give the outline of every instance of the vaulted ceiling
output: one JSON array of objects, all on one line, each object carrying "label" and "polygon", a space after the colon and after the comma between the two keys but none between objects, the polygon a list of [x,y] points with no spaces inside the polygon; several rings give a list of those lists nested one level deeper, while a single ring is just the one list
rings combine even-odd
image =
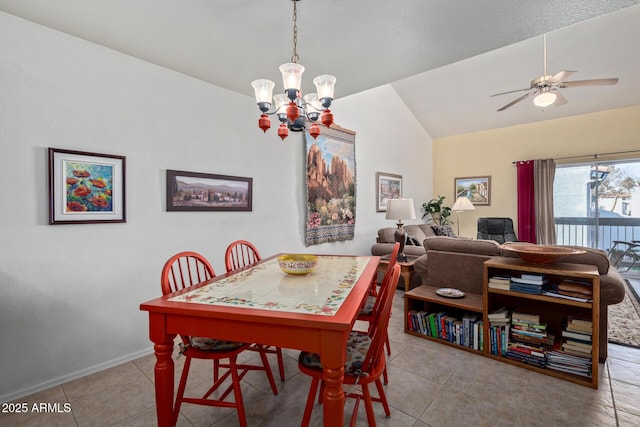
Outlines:
[{"label": "vaulted ceiling", "polygon": [[[640,0],[541,0],[537,1],[479,0],[440,1],[436,0],[300,0],[298,4],[298,61],[306,67],[303,90],[312,91],[312,77],[321,74],[333,74],[337,77],[336,106],[340,98],[385,84],[392,86],[432,137],[441,137],[640,104],[640,57],[637,46],[640,35]],[[278,66],[290,60],[292,52],[292,0],[0,0],[0,10],[252,97],[251,81],[259,77],[276,81],[276,90],[282,90]],[[616,86],[565,88],[563,93],[569,102],[561,107],[536,108],[529,98],[502,112],[495,110],[526,92],[490,98],[491,94],[529,87],[530,81],[543,74],[542,35],[546,32],[548,39],[548,75],[563,70],[578,70],[571,80],[613,77],[621,78]]]}]

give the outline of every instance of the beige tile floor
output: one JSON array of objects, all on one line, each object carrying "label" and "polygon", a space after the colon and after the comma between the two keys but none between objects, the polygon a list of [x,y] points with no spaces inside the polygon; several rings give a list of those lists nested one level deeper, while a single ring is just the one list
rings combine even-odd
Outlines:
[{"label": "beige tile floor", "polygon": [[[385,417],[380,405],[376,405],[377,423],[381,426],[541,426],[640,426],[640,350],[610,344],[608,361],[600,366],[600,386],[597,391],[443,345],[404,334],[401,314],[403,310],[403,292],[398,290],[394,299],[394,311],[389,330],[393,355],[388,360],[390,383],[385,387],[392,411],[390,419]],[[0,426],[152,426],[156,425],[153,377],[154,355],[149,356],[55,387],[18,400],[29,403],[70,403],[70,411],[59,413],[0,414]],[[274,397],[262,372],[252,372],[243,379],[243,392],[249,426],[299,426],[310,380],[297,370],[297,351],[285,350],[286,382],[277,381],[280,394]],[[178,426],[237,426],[236,410],[184,405],[179,418]],[[211,375],[211,364],[194,362],[188,388],[197,391],[208,388]],[[321,425],[321,407],[316,405],[311,425]],[[363,406],[358,416],[358,425],[367,425]],[[176,361],[176,377],[181,372],[182,358]],[[347,403],[346,413],[350,415],[353,403]],[[276,359],[271,359],[273,371],[277,372]],[[255,358],[256,354],[250,351],[248,357]]]}]

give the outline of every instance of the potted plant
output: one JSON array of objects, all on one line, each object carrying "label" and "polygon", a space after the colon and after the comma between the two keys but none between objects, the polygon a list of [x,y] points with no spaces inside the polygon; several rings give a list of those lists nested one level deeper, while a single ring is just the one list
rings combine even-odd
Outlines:
[{"label": "potted plant", "polygon": [[450,225],[451,221],[448,219],[451,214],[451,208],[447,206],[442,206],[445,198],[444,196],[437,196],[439,197],[430,200],[430,201],[423,203],[422,208],[425,213],[422,217],[423,219],[429,215],[433,221],[436,225],[441,226]]}]

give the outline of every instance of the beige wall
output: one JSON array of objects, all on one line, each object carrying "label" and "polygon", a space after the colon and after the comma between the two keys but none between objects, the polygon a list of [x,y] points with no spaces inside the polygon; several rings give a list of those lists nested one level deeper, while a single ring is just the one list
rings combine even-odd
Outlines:
[{"label": "beige wall", "polygon": [[[491,216],[506,216],[517,220],[516,180],[516,168],[512,161],[546,158],[557,158],[571,156],[585,156],[584,158],[568,160],[557,160],[557,164],[570,162],[589,161],[594,159],[594,154],[636,150],[640,150],[640,106],[626,108],[523,125],[437,139],[433,140],[434,195],[443,195],[449,207],[454,203],[454,177],[482,176],[491,175],[491,205],[478,207],[473,211],[460,213],[460,235],[475,238],[478,217]],[[603,160],[634,157],[640,158],[640,151],[620,156],[598,156]]]}]

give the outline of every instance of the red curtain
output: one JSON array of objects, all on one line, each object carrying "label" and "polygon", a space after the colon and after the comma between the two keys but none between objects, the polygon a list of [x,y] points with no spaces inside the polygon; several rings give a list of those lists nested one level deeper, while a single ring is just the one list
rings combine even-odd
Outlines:
[{"label": "red curtain", "polygon": [[536,238],[535,204],[534,193],[534,161],[531,160],[527,161],[521,161],[517,162],[517,186],[518,208],[518,239],[523,242],[537,243]]}]

